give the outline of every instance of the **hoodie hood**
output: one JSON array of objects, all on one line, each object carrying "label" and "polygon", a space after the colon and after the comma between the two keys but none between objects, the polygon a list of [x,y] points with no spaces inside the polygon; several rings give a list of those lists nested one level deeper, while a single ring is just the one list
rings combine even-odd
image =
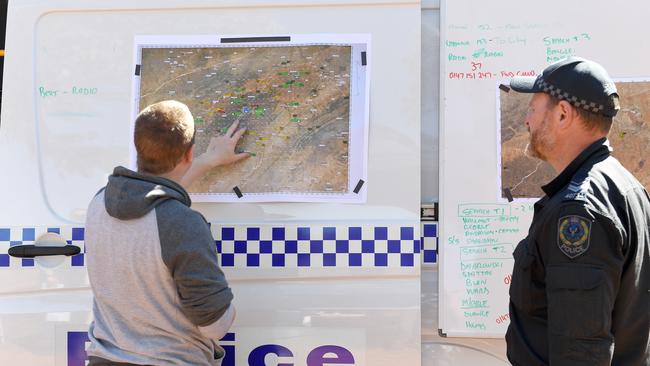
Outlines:
[{"label": "hoodie hood", "polygon": [[105,189],[105,206],[109,215],[120,220],[127,220],[139,218],[145,215],[160,204],[170,199],[177,200],[189,207],[191,204],[191,200],[185,189],[177,183],[171,180],[160,177],[141,174],[120,166],[114,169],[113,173],[108,179],[108,183]]}]

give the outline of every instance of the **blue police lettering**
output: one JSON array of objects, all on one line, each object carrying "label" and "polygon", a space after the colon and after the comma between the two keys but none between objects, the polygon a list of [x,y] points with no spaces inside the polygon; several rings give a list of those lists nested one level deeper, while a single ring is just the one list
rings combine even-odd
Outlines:
[{"label": "blue police lettering", "polygon": [[[324,345],[314,349],[307,355],[306,366],[350,365],[354,365],[355,360],[351,352],[343,347],[334,345]],[[268,354],[274,354],[281,358],[293,358],[293,353],[287,348],[281,345],[267,344],[255,348],[249,355],[248,360],[249,366],[269,366],[265,363],[265,359]],[[276,366],[295,366],[295,363],[283,363],[288,360],[284,359]]]},{"label": "blue police lettering", "polygon": [[[354,365],[354,358],[351,352],[343,347],[332,345],[326,345],[318,347],[310,352],[307,358],[307,366],[324,366],[334,364]],[[330,356],[325,357],[330,354],[337,356],[334,358]]]},{"label": "blue police lettering", "polygon": [[[263,345],[256,348],[249,354],[248,361],[249,366],[266,366],[265,359],[267,355],[272,353],[280,357],[293,357],[293,353],[289,349],[285,347],[280,345],[269,344],[267,345]],[[294,363],[278,363],[277,366],[294,366]]]},{"label": "blue police lettering", "polygon": [[[274,366],[294,366],[298,365],[315,366],[346,365],[355,365],[355,360],[353,354],[347,349],[341,346],[335,345],[324,345],[316,347],[310,351],[304,363],[299,360],[294,360],[294,353],[288,348],[282,345],[274,344],[265,344],[257,347],[252,350],[248,356],[248,366],[271,366],[266,364],[266,357],[271,354],[277,355],[278,363]],[[89,340],[87,332],[83,331],[77,332],[68,332],[68,366],[84,366],[88,360],[85,350]],[[235,333],[229,333],[220,343],[227,353],[222,361],[222,366],[235,366],[236,354]]]}]

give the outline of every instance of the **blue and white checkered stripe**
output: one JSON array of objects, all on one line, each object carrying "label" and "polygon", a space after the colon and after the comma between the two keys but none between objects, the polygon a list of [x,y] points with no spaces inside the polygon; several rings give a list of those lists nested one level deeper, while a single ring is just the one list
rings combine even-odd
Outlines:
[{"label": "blue and white checkered stripe", "polygon": [[292,226],[276,227],[272,226],[252,227],[220,227],[213,230],[222,267],[373,267],[413,267],[420,262],[420,240],[417,230],[410,226],[311,226]]},{"label": "blue and white checkered stripe", "polygon": [[437,232],[437,228],[438,224],[430,222],[426,223],[423,222],[421,225],[421,229],[422,237],[421,236],[422,262],[424,264],[433,264],[437,263],[438,243]]},{"label": "blue and white checkered stripe", "polygon": [[[436,263],[436,224],[423,224],[422,227],[388,225],[384,226],[319,226],[315,225],[275,226],[228,226],[212,225],[212,230],[221,266],[225,268],[263,268],[286,267],[300,268],[355,267],[416,267],[422,261],[426,263]],[[60,234],[70,244],[76,245],[82,248],[82,253],[69,259],[69,266],[82,268],[85,264],[84,251],[84,229],[80,227],[38,228],[13,228],[0,228],[0,267],[35,267],[34,259],[11,258],[7,253],[10,246],[25,244],[33,244],[35,239],[45,232],[54,232]]]}]

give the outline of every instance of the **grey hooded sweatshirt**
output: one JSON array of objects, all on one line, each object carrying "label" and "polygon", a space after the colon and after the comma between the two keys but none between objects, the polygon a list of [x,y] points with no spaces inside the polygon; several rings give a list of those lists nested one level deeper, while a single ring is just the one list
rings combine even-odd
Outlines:
[{"label": "grey hooded sweatshirt", "polygon": [[215,244],[207,222],[202,215],[190,208],[191,201],[186,191],[175,182],[160,177],[146,176],[118,166],[109,178],[107,186],[91,201],[87,214],[85,241],[88,273],[94,296],[93,312],[94,318],[89,331],[90,346],[87,351],[89,357],[136,365],[219,365],[220,361],[215,360],[216,342],[232,322],[233,310],[230,306],[233,296],[223,273],[218,266]]}]

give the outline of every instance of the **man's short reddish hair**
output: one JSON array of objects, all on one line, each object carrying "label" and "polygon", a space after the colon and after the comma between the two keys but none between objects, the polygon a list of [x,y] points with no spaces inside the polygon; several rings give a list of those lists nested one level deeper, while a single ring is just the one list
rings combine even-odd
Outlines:
[{"label": "man's short reddish hair", "polygon": [[135,121],[134,136],[134,141],[137,153],[137,165],[140,172],[152,174],[164,174],[175,168],[193,144],[194,130],[194,124],[192,114],[186,105],[177,101],[169,100],[156,103],[148,106],[140,112]]}]

